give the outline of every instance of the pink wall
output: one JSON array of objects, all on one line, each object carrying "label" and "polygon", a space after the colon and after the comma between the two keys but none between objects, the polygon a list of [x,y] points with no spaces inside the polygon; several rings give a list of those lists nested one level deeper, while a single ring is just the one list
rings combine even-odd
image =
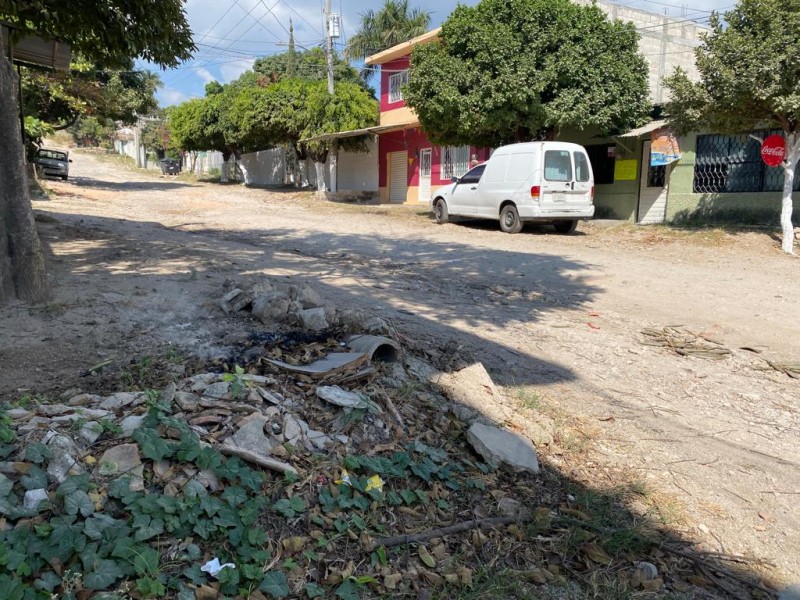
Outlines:
[{"label": "pink wall", "polygon": [[[432,154],[431,183],[433,187],[449,183],[450,179],[441,179],[441,147],[430,142],[424,132],[418,128],[414,128],[379,135],[379,187],[387,187],[388,164],[387,153],[406,150],[409,158],[411,159],[408,163],[408,186],[417,186],[419,182],[419,170],[420,166],[419,151],[424,148],[432,148]],[[472,147],[470,154],[475,153],[479,161],[486,161],[489,156],[489,149]]]},{"label": "pink wall", "polygon": [[381,65],[380,98],[380,111],[382,112],[399,108],[405,106],[405,101],[389,103],[389,76],[397,72],[408,68],[410,61],[410,56],[405,56]]}]

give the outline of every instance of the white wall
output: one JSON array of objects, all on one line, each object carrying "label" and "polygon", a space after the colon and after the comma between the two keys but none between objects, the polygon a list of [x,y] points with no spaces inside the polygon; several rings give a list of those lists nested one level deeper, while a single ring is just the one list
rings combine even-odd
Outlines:
[{"label": "white wall", "polygon": [[252,153],[245,154],[241,156],[241,162],[247,171],[248,180],[246,182],[247,185],[283,185],[285,179],[286,159],[286,154],[284,148],[274,148],[269,150],[264,150]]},{"label": "white wall", "polygon": [[340,152],[338,158],[337,185],[338,189],[344,191],[378,191],[378,146],[376,140],[370,139],[367,144],[368,152],[364,153]]}]

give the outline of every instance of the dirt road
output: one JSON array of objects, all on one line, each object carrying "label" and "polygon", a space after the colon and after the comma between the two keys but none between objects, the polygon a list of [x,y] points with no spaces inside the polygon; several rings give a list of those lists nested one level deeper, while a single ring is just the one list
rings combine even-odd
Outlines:
[{"label": "dirt road", "polygon": [[[599,450],[598,470],[612,465],[636,474],[650,487],[673,498],[687,518],[669,524],[721,552],[756,556],[778,566],[771,574],[779,581],[800,581],[800,443],[800,382],[770,368],[765,360],[800,363],[800,261],[783,255],[767,233],[677,232],[621,226],[582,225],[575,236],[560,236],[538,227],[510,237],[491,223],[434,225],[421,207],[355,207],[321,203],[304,194],[247,189],[235,185],[189,184],[125,170],[86,154],[75,154],[70,183],[47,182],[55,194],[34,204],[35,210],[58,221],[40,224],[50,250],[56,298],[50,305],[33,308],[17,305],[0,311],[0,394],[64,385],[68,375],[121,352],[172,345],[206,356],[217,354],[232,326],[213,305],[226,278],[243,279],[264,275],[308,281],[335,304],[362,306],[391,321],[407,336],[435,348],[453,339],[464,355],[482,361],[510,395],[578,419]],[[642,344],[642,329],[679,325],[720,342],[733,353],[719,361],[680,356],[667,349]]]}]

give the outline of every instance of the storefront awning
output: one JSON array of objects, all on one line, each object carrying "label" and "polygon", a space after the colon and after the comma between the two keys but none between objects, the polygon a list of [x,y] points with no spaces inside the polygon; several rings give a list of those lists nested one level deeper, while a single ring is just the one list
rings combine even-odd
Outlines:
[{"label": "storefront awning", "polygon": [[653,121],[645,125],[614,137],[627,138],[637,138],[644,135],[649,134],[659,129],[666,127],[667,121],[662,119]]},{"label": "storefront awning", "polygon": [[418,126],[419,122],[415,120],[407,122],[389,125],[377,126],[361,129],[338,132],[318,135],[309,138],[301,139],[300,142],[328,141],[329,140],[360,136],[372,134],[376,135]]}]

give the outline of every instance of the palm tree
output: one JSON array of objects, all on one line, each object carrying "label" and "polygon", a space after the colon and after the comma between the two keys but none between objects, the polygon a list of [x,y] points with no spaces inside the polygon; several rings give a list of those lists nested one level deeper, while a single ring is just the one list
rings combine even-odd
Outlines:
[{"label": "palm tree", "polygon": [[344,51],[345,57],[350,60],[362,60],[371,55],[425,33],[429,28],[431,13],[417,8],[409,9],[408,0],[385,0],[383,7],[376,12],[371,9],[361,14],[361,25],[359,31],[349,39]]}]

